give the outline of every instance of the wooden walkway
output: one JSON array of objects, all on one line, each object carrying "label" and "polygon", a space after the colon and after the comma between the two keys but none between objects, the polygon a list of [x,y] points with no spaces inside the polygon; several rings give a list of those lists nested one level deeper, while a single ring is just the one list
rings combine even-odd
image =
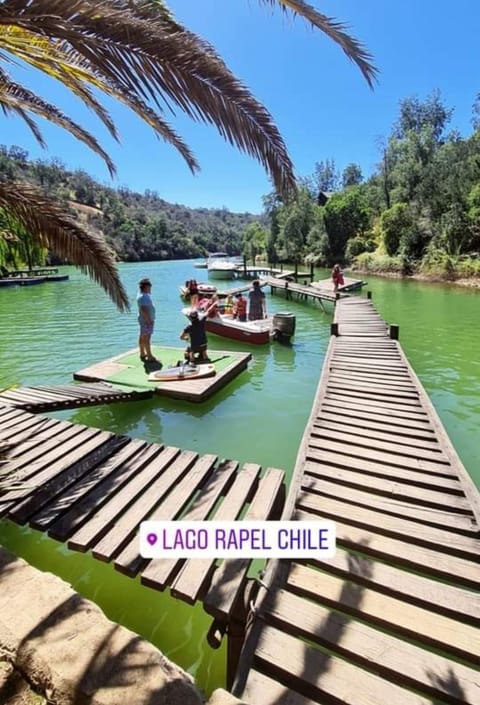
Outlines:
[{"label": "wooden walkway", "polygon": [[44,532],[80,552],[90,551],[99,560],[112,562],[116,569],[132,578],[139,576],[143,584],[158,590],[169,588],[174,596],[192,604],[200,600],[222,633],[237,607],[237,600],[243,595],[251,560],[226,559],[220,564],[214,559],[173,560],[169,559],[144,560],[139,553],[138,530],[143,520],[194,520],[279,519],[283,508],[285,495],[284,472],[271,467],[264,472],[258,464],[249,463],[240,468],[236,460],[220,460],[211,454],[201,456],[194,452],[133,439],[77,424],[30,414],[22,410],[0,404],[0,442],[9,448],[7,458],[0,468],[16,486],[8,491],[0,491],[0,516]]},{"label": "wooden walkway", "polygon": [[98,384],[40,386],[11,388],[0,392],[0,402],[11,406],[33,412],[41,412],[120,402],[131,401],[140,401],[152,397],[155,389],[139,391],[127,391],[106,383]]},{"label": "wooden walkway", "polygon": [[[311,285],[303,285],[292,282],[282,280],[277,277],[267,277],[262,280],[261,284],[270,286],[272,295],[278,292],[283,292],[287,300],[291,300],[293,294],[297,300],[306,300],[311,299],[318,302],[323,306],[323,302],[335,303],[337,297],[333,291],[331,285],[329,289],[316,287]],[[349,294],[338,294],[339,299]]]},{"label": "wooden walkway", "polygon": [[305,705],[327,703],[347,705],[426,705],[431,702],[464,705],[480,704],[480,496],[453,448],[432,405],[397,341],[389,339],[387,327],[368,300],[358,297],[338,301],[335,316],[339,335],[331,339],[311,416],[303,439],[283,519],[312,520],[321,517],[335,521],[337,533],[337,554],[332,560],[272,561],[251,614],[251,624],[241,657],[233,693],[252,705]]}]

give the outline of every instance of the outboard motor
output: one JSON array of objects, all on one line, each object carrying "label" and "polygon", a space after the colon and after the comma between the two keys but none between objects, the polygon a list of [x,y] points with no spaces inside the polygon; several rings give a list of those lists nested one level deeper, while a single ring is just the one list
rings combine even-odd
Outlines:
[{"label": "outboard motor", "polygon": [[289,342],[291,337],[295,334],[296,320],[293,314],[287,312],[285,313],[277,313],[273,315],[272,324],[273,335],[274,339],[283,342]]}]

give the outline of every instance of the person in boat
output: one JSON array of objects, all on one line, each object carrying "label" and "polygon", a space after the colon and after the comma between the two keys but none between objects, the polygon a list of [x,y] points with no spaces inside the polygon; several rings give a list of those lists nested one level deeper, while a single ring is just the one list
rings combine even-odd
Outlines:
[{"label": "person in boat", "polygon": [[185,357],[191,364],[195,364],[197,358],[205,363],[209,361],[207,349],[208,345],[207,337],[205,327],[205,321],[208,314],[208,309],[204,312],[194,308],[191,308],[188,316],[190,323],[185,327],[180,336],[181,340],[189,340],[189,344],[185,352]]},{"label": "person in boat", "polygon": [[152,285],[150,279],[144,277],[139,283],[139,291],[137,295],[138,318],[137,319],[140,327],[139,340],[139,349],[140,359],[144,362],[155,362],[159,361],[153,355],[151,349],[151,338],[154,329],[155,315],[155,308],[151,296],[151,291]]},{"label": "person in boat", "polygon": [[332,278],[334,293],[338,291],[339,286],[344,286],[344,279],[343,274],[340,268],[339,264],[335,264],[332,270],[332,275],[331,273]]},{"label": "person in boat", "polygon": [[217,295],[215,293],[211,299],[202,299],[200,302],[198,307],[205,312],[208,318],[215,318],[219,315],[220,311],[220,301]]},{"label": "person in boat", "polygon": [[234,304],[231,294],[228,294],[225,299],[223,307],[223,311],[225,315],[231,315],[233,314]]},{"label": "person in boat", "polygon": [[254,280],[252,283],[252,288],[249,292],[249,310],[248,319],[252,321],[255,320],[260,320],[267,317],[266,308],[265,295],[260,286],[259,280]]},{"label": "person in boat", "polygon": [[247,317],[247,301],[245,297],[244,298],[241,291],[236,296],[236,300],[234,310],[233,317],[240,321],[246,321]]},{"label": "person in boat", "polygon": [[196,307],[198,303],[199,295],[198,284],[195,279],[192,279],[187,282],[188,297],[191,305],[192,306]]}]

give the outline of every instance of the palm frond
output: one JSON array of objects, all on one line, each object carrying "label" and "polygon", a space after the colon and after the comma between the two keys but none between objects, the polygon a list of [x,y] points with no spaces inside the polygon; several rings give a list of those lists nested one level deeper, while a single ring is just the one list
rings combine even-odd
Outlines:
[{"label": "palm frond", "polygon": [[40,190],[25,183],[0,181],[0,208],[6,211],[23,225],[35,242],[54,251],[61,257],[66,259],[86,273],[103,288],[121,311],[129,310],[128,297],[120,280],[113,256],[104,239],[83,229],[63,212],[61,207]]},{"label": "palm frond", "polygon": [[25,120],[43,147],[44,143],[37,128],[33,129],[34,122],[25,116],[26,109],[40,116],[63,128],[79,140],[83,142],[93,151],[103,158],[111,174],[115,175],[115,167],[111,159],[92,135],[64,114],[55,106],[45,101],[29,90],[10,80],[5,73],[0,71],[0,103],[5,111],[14,111]]},{"label": "palm frond", "polygon": [[152,100],[160,107],[162,103],[176,105],[194,119],[214,124],[225,139],[260,161],[271,175],[277,189],[286,197],[296,189],[293,168],[283,141],[269,113],[231,73],[210,45],[182,28],[156,9],[149,0],[129,3],[125,0],[105,0],[101,2],[78,0],[68,3],[64,0],[37,0],[33,3],[23,0],[6,0],[0,4],[0,26],[11,23],[33,33],[42,33],[53,41],[66,42],[89,62],[92,72],[139,101],[137,105]]},{"label": "palm frond", "polygon": [[371,88],[377,80],[378,70],[372,63],[372,55],[367,50],[362,43],[348,33],[348,27],[344,24],[319,12],[313,7],[302,0],[258,0],[262,4],[272,6],[276,6],[280,5],[283,10],[290,10],[295,15],[299,15],[306,19],[315,27],[319,29],[342,48],[347,57],[357,65]]}]

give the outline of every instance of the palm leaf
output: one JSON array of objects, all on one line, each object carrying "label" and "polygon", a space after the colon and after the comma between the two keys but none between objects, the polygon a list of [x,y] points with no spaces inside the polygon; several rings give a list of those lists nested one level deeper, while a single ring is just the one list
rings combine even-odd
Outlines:
[{"label": "palm leaf", "polygon": [[55,252],[61,257],[73,263],[104,288],[107,293],[121,311],[129,310],[128,297],[120,280],[112,253],[107,246],[103,238],[83,229],[63,212],[61,207],[40,190],[25,183],[7,182],[0,182],[0,208],[4,209],[24,227],[36,243]]},{"label": "palm leaf", "polygon": [[262,4],[273,6],[280,5],[284,11],[291,10],[295,16],[297,14],[308,20],[313,26],[319,29],[342,48],[345,53],[350,60],[356,63],[371,88],[378,76],[378,70],[372,63],[372,56],[365,48],[362,43],[348,33],[346,25],[326,16],[318,11],[310,5],[302,0],[258,0]]},{"label": "palm leaf", "polygon": [[55,106],[44,101],[32,92],[10,80],[5,73],[0,70],[0,104],[5,112],[11,111],[22,117],[27,123],[40,143],[44,146],[42,137],[35,124],[26,114],[26,110],[33,112],[61,127],[86,144],[93,151],[103,158],[107,165],[111,174],[115,174],[115,167],[110,157],[101,147],[95,138],[79,125],[66,116]]}]

